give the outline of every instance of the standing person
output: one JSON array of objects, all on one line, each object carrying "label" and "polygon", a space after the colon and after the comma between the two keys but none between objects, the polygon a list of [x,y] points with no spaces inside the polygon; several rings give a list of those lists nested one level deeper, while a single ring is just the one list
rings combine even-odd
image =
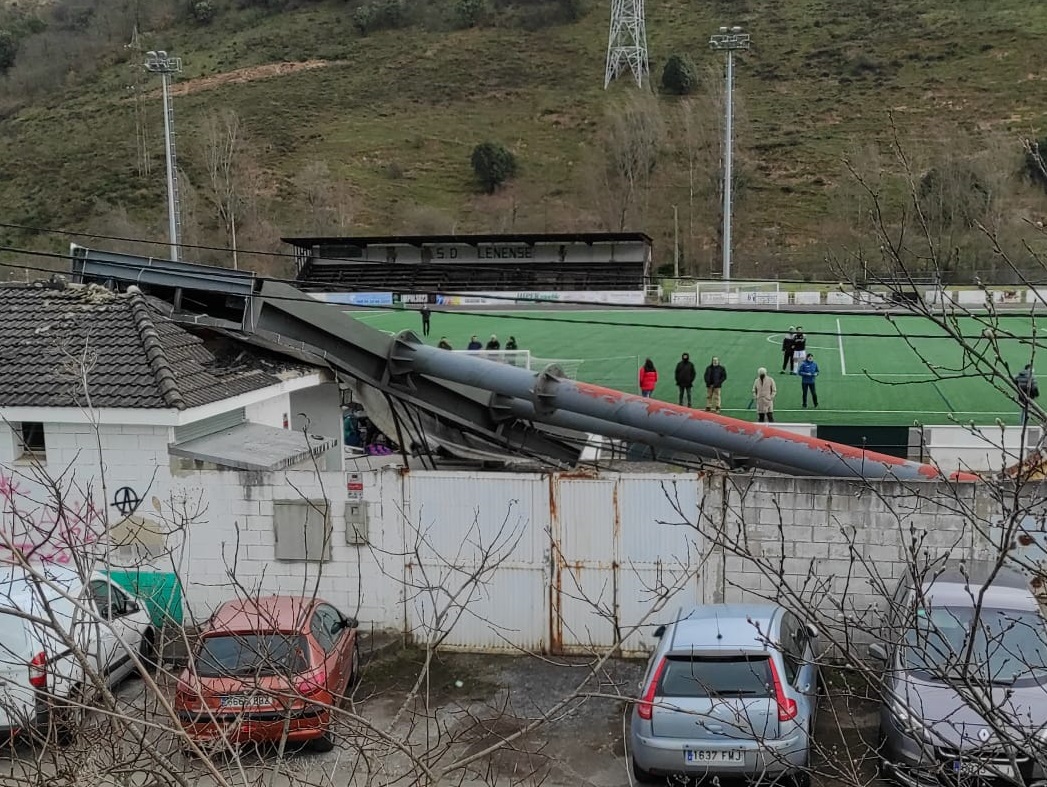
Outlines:
[{"label": "standing person", "polygon": [[[793,356],[796,367],[804,362],[807,356],[806,349],[806,338],[803,332],[802,326],[797,326],[796,330],[793,336]],[[790,368],[790,374],[796,374],[797,372],[792,370],[792,364]]]},{"label": "standing person", "polygon": [[518,350],[517,343],[514,336],[510,335],[510,336],[505,346],[505,350],[509,351],[513,351]]},{"label": "standing person", "polygon": [[430,327],[431,311],[427,302],[421,308],[420,312],[422,323],[423,336],[427,337],[430,333]]},{"label": "standing person", "polygon": [[720,412],[721,406],[721,389],[727,378],[727,373],[725,368],[720,363],[718,357],[712,357],[710,365],[706,367],[704,374],[704,379],[707,389],[707,403],[705,409],[707,411]]},{"label": "standing person", "polygon": [[642,397],[649,398],[652,396],[658,380],[658,375],[655,366],[650,358],[647,358],[639,371],[639,385]]},{"label": "standing person", "polygon": [[477,335],[472,335],[467,348],[468,351],[477,351],[482,349],[482,346],[478,339]]},{"label": "standing person", "polygon": [[798,368],[797,373],[801,376],[802,398],[802,407],[806,409],[808,400],[808,393],[812,397],[814,409],[818,407],[818,399],[815,384],[815,379],[819,373],[819,368],[817,364],[814,360],[813,354],[807,354],[805,359]]},{"label": "standing person", "polygon": [[1018,392],[1018,401],[1021,408],[1021,426],[1026,425],[1030,408],[1033,404],[1033,400],[1039,397],[1039,391],[1032,364],[1027,364],[1013,379]]},{"label": "standing person", "polygon": [[766,368],[760,367],[752,388],[752,392],[756,407],[759,422],[774,422],[773,406],[776,395],[776,385],[773,377],[768,376]]},{"label": "standing person", "polygon": [[680,361],[676,366],[674,374],[675,382],[679,390],[679,404],[683,406],[685,397],[688,408],[692,406],[692,389],[696,376],[696,368],[690,360],[688,353],[683,353]]},{"label": "standing person", "polygon": [[791,375],[793,373],[794,365],[794,345],[795,326],[790,326],[789,331],[783,336],[782,345],[783,361],[780,373],[785,373],[787,367]]},{"label": "standing person", "polygon": [[491,351],[496,351],[501,349],[501,345],[496,335],[492,334],[489,340],[486,345],[486,350]]},{"label": "standing person", "polygon": [[438,345],[439,349],[447,350],[451,350],[453,349],[446,336],[440,338]]}]

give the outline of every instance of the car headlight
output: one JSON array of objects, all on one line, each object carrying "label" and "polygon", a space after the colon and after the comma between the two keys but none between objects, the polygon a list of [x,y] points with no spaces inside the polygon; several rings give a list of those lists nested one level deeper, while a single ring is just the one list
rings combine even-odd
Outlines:
[{"label": "car headlight", "polygon": [[926,727],[920,718],[915,714],[911,710],[900,698],[894,697],[891,701],[889,706],[892,714],[899,728],[911,737],[918,740],[926,740]]}]

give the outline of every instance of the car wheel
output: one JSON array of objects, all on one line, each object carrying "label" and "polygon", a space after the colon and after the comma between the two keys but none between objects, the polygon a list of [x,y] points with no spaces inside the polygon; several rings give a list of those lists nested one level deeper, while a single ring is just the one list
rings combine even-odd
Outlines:
[{"label": "car wheel", "polygon": [[151,626],[143,635],[139,650],[139,659],[143,668],[138,670],[139,674],[148,673],[154,673],[158,666],[158,648],[155,631]]},{"label": "car wheel", "polygon": [[657,782],[658,780],[656,776],[640,767],[637,763],[635,759],[632,759],[632,767],[633,777],[636,782],[648,784]]},{"label": "car wheel", "polygon": [[313,751],[321,753],[333,751],[335,744],[333,737],[329,728],[323,731],[325,732],[320,736],[310,741],[310,747]]}]

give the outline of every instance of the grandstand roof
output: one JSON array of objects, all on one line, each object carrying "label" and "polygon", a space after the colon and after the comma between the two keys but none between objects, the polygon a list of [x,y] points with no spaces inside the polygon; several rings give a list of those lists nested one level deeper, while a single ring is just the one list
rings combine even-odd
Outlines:
[{"label": "grandstand roof", "polygon": [[284,237],[281,241],[301,248],[335,244],[370,245],[401,245],[418,247],[430,244],[464,244],[473,245],[519,243],[531,245],[539,243],[564,244],[570,243],[579,244],[639,242],[651,244],[652,238],[643,232],[596,232],[592,233],[548,233],[419,235],[316,237]]}]

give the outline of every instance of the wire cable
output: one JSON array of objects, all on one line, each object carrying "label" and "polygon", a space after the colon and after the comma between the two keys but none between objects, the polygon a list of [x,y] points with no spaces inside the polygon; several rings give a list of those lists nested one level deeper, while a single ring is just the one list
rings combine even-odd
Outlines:
[{"label": "wire cable", "polygon": [[[577,326],[583,325],[621,328],[628,327],[681,331],[693,331],[697,329],[707,332],[766,336],[769,329],[712,325],[700,326],[671,323],[667,324],[605,319],[576,319],[546,315],[536,316],[512,312],[511,317],[504,313],[476,311],[463,312],[435,309],[435,313],[448,315],[467,314],[472,318],[556,323]],[[991,341],[989,337],[979,334],[954,336],[949,334],[879,333],[851,331],[846,334],[848,338],[891,339],[899,338],[954,341],[958,339]],[[242,297],[250,299],[263,297],[270,300],[339,306],[307,295],[297,296],[285,296],[254,293]],[[687,308],[646,305],[646,309],[664,312],[710,312],[749,313],[744,310],[729,307],[711,308]],[[68,254],[30,250],[0,245],[0,251],[66,261],[74,259]],[[1028,336],[1007,332],[999,332],[992,340],[1004,339],[1043,346],[1047,346],[1044,336],[1034,333]],[[352,304],[352,310],[409,313],[415,310],[396,305],[370,304]],[[0,261],[0,267],[34,271],[53,275],[66,273],[54,269]],[[857,314],[852,311],[820,310],[818,315],[843,315],[866,318],[883,318],[884,315]],[[256,281],[288,284],[292,286],[302,286],[298,280],[259,276]],[[804,331],[808,337],[838,337],[837,330],[822,331]],[[210,275],[187,272],[181,276],[200,279],[203,286],[211,279]],[[555,305],[575,305],[574,302],[559,301]],[[901,315],[915,319],[924,319],[919,315]],[[540,305],[549,306],[549,301],[539,301]],[[583,302],[585,306],[593,307],[592,302]],[[640,307],[629,307],[632,312]],[[899,317],[893,316],[892,323]]]}]

